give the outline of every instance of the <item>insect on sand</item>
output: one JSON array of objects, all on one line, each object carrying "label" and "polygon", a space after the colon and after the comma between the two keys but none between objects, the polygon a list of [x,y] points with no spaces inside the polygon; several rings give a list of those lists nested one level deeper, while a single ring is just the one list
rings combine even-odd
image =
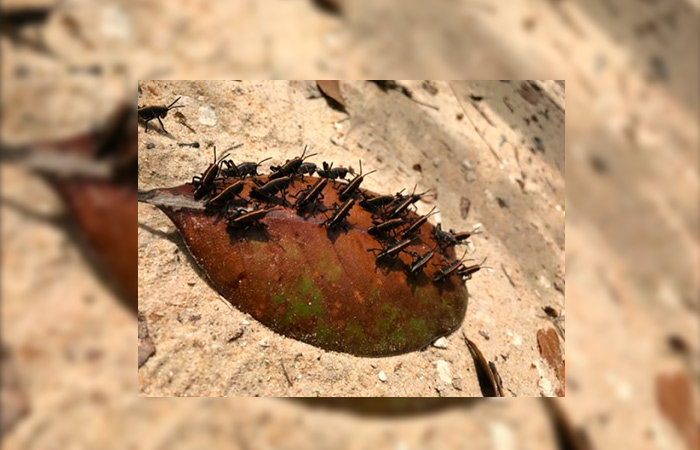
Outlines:
[{"label": "insect on sand", "polygon": [[147,134],[148,130],[148,122],[154,119],[157,119],[161,126],[163,131],[167,134],[167,130],[165,129],[161,118],[165,118],[170,110],[184,107],[184,105],[173,106],[179,101],[181,97],[179,97],[168,106],[155,105],[153,106],[144,106],[138,108],[138,115],[139,119],[144,121],[145,131]]}]

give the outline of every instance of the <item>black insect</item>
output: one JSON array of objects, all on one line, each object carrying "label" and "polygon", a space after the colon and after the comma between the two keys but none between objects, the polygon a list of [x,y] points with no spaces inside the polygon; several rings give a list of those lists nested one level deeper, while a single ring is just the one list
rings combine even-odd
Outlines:
[{"label": "black insect", "polygon": [[324,197],[322,192],[328,183],[328,179],[324,178],[320,178],[313,185],[308,188],[297,193],[296,197],[301,196],[295,203],[295,208],[302,209],[310,205],[317,199],[323,199]]},{"label": "black insect", "polygon": [[242,191],[245,185],[245,183],[241,180],[239,180],[230,185],[226,187],[220,192],[216,195],[212,197],[204,204],[208,207],[217,206],[223,206],[227,204],[233,197],[237,197],[247,202],[244,198],[239,195]]},{"label": "black insect", "polygon": [[423,270],[423,269],[427,264],[433,257],[438,247],[437,246],[432,249],[424,254],[420,255],[421,254],[411,254],[415,257],[410,267],[411,274],[415,274]]},{"label": "black insect", "polygon": [[351,198],[346,201],[340,206],[335,210],[331,217],[322,223],[321,226],[326,225],[329,230],[337,226],[343,222],[349,213],[356,200]]},{"label": "black insect", "polygon": [[441,224],[438,224],[433,232],[433,237],[440,243],[442,247],[451,246],[457,245],[470,237],[475,234],[479,234],[481,231],[477,229],[467,232],[459,232],[457,233],[452,230],[446,231],[442,229]]},{"label": "black insect", "polygon": [[401,218],[397,218],[381,222],[374,222],[374,225],[368,229],[368,233],[374,235],[381,235],[386,233],[405,224],[405,219]]},{"label": "black insect", "polygon": [[403,189],[394,195],[387,195],[372,197],[367,197],[360,202],[360,205],[369,210],[374,211],[389,205],[394,202],[401,197],[401,192],[403,192]]},{"label": "black insect", "polygon": [[395,257],[407,248],[412,242],[414,238],[408,238],[392,245],[384,247],[380,249],[368,249],[367,252],[371,252],[380,251],[376,256],[376,260],[388,257]]},{"label": "black insect", "polygon": [[466,240],[472,236],[481,233],[481,230],[478,229],[470,231],[464,232],[455,232],[454,230],[450,229],[450,233],[455,241],[459,243]]},{"label": "black insect", "polygon": [[340,200],[345,200],[354,194],[357,190],[362,182],[364,177],[372,173],[376,172],[376,169],[363,175],[361,161],[360,162],[360,174],[356,176],[353,180],[346,185],[340,190],[339,195]]},{"label": "black insect", "polygon": [[277,209],[277,207],[270,207],[272,208],[258,209],[250,211],[243,209],[236,210],[236,213],[228,217],[227,222],[227,226],[233,228],[243,228],[244,230],[256,224],[269,213]]},{"label": "black insect", "polygon": [[181,97],[179,97],[168,106],[144,106],[138,108],[138,115],[139,119],[144,121],[145,129],[146,134],[148,130],[148,122],[154,119],[157,119],[161,126],[164,132],[168,133],[167,132],[160,118],[165,118],[170,110],[172,109],[184,107],[183,105],[173,106],[179,101]]},{"label": "black insect", "polygon": [[298,170],[298,174],[302,175],[302,180],[304,175],[312,175],[316,172],[317,168],[316,164],[314,163],[309,162],[305,162],[303,163],[302,163]]},{"label": "black insect", "polygon": [[225,163],[226,167],[224,170],[224,176],[234,176],[244,178],[247,176],[257,176],[259,175],[257,171],[262,163],[271,159],[271,156],[258,162],[244,162],[237,165],[231,160],[227,160]]},{"label": "black insect", "polygon": [[214,162],[203,172],[201,176],[197,176],[193,177],[192,182],[195,188],[193,194],[195,199],[200,199],[207,195],[215,188],[214,183],[224,159],[228,156],[228,153],[224,154],[217,161],[216,156],[216,149],[214,146]]},{"label": "black insect", "polygon": [[323,165],[323,170],[318,170],[319,176],[326,178],[332,179],[334,180],[339,178],[344,180],[350,170],[346,168],[340,167],[332,168],[332,162],[330,166],[324,160]]},{"label": "black insect", "polygon": [[286,203],[285,196],[286,189],[292,181],[292,176],[285,176],[285,177],[273,179],[262,185],[259,185],[251,190],[251,196],[265,200],[270,201],[274,195],[281,191],[283,192],[282,201]]},{"label": "black insect", "polygon": [[469,266],[463,266],[458,269],[457,274],[465,280],[470,280],[473,274],[477,272],[483,268],[485,268],[484,264],[487,258],[484,258],[481,263],[476,264]]},{"label": "black insect", "polygon": [[[434,206],[428,214],[424,215],[412,222],[410,226],[403,230],[401,237],[406,238],[412,235],[417,232],[420,228],[428,219],[432,215],[437,213]],[[397,219],[392,219],[395,220]]]},{"label": "black insect", "polygon": [[438,282],[446,278],[452,274],[464,268],[463,262],[467,253],[466,249],[464,253],[460,259],[449,264],[441,268],[435,275],[433,281]]},{"label": "black insect", "polygon": [[305,145],[302,155],[291,160],[287,160],[284,165],[280,166],[272,166],[271,169],[274,172],[269,175],[269,179],[275,179],[287,176],[291,176],[299,173],[300,168],[303,163],[305,159],[316,155],[315,153],[310,155],[306,155],[306,151],[309,147]]},{"label": "black insect", "polygon": [[415,194],[415,186],[412,194],[407,196],[402,196],[397,199],[394,203],[392,208],[387,218],[394,218],[400,215],[405,211],[412,205],[422,199],[429,191],[424,192],[419,194]]}]

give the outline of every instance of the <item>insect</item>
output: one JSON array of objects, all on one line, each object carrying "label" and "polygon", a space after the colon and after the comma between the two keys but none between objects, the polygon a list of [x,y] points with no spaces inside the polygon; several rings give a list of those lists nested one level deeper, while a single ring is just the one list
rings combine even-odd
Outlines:
[{"label": "insect", "polygon": [[167,132],[160,118],[165,118],[171,109],[180,108],[184,107],[183,105],[173,106],[179,101],[181,97],[179,97],[168,106],[144,106],[138,108],[138,117],[145,122],[145,131],[147,134],[148,128],[148,122],[154,119],[157,119],[161,126],[164,132],[168,133]]},{"label": "insect", "polygon": [[229,155],[226,153],[217,160],[216,155],[216,147],[214,147],[214,162],[205,171],[202,175],[193,177],[192,182],[195,187],[193,194],[195,199],[200,199],[206,195],[214,186],[214,181],[219,172],[221,164],[222,164],[224,159]]},{"label": "insect", "polygon": [[213,206],[222,206],[226,204],[231,198],[235,196],[247,202],[248,201],[238,195],[242,192],[245,184],[243,180],[239,180],[230,185],[225,188],[219,193],[213,197],[208,200],[205,205],[208,207]]},{"label": "insect", "polygon": [[[285,191],[287,187],[292,181],[292,176],[285,176],[285,177],[273,179],[261,186],[259,185],[251,190],[251,196],[257,197],[266,200],[271,200],[271,197],[275,195],[276,193],[281,191]],[[283,195],[282,201],[286,203]]]},{"label": "insect", "polygon": [[464,268],[463,262],[467,253],[466,249],[464,253],[460,259],[449,264],[443,267],[438,271],[434,277],[433,281],[438,282],[446,278],[455,272],[460,270],[460,269]]},{"label": "insect", "polygon": [[421,271],[433,257],[438,247],[437,246],[429,251],[422,255],[414,254],[414,259],[410,267],[410,273],[414,274]]},{"label": "insect", "polygon": [[321,224],[321,226],[326,225],[330,229],[338,225],[343,222],[343,221],[349,213],[356,200],[351,198],[346,201],[339,207],[335,210],[332,216]]},{"label": "insect", "polygon": [[349,170],[349,169],[342,167],[332,168],[332,162],[330,166],[324,160],[323,165],[323,170],[318,171],[319,176],[326,178],[332,179],[334,180],[339,178],[344,180]]},{"label": "insect", "polygon": [[272,173],[268,176],[270,180],[280,178],[286,176],[290,176],[298,173],[300,168],[303,163],[305,159],[316,155],[315,153],[310,155],[306,155],[306,152],[309,146],[305,146],[302,155],[291,160],[287,160],[284,165],[280,166],[271,166]]},{"label": "insect", "polygon": [[412,194],[408,196],[402,197],[397,198],[397,204],[388,215],[389,218],[394,218],[396,217],[405,211],[412,205],[422,199],[423,196],[427,194],[429,190],[419,194],[415,194],[415,186]]},{"label": "insect", "polygon": [[241,227],[247,229],[257,223],[268,214],[279,207],[270,207],[272,208],[259,209],[248,211],[244,209],[237,210],[235,214],[231,216],[227,219],[227,227],[237,228]]},{"label": "insect", "polygon": [[405,222],[405,218],[398,218],[380,222],[375,222],[375,225],[374,225],[368,229],[368,233],[374,235],[383,234],[398,227],[402,226]]},{"label": "insect", "polygon": [[428,219],[432,215],[438,212],[434,212],[435,208],[434,206],[428,214],[424,215],[417,219],[407,228],[402,232],[402,239],[410,236],[420,229],[420,228]]},{"label": "insect", "polygon": [[224,171],[224,176],[236,176],[242,178],[244,178],[249,175],[252,176],[258,176],[257,170],[263,162],[267,161],[271,159],[271,156],[256,163],[254,162],[244,162],[236,165],[233,161],[229,160],[225,162],[226,168]]},{"label": "insect", "polygon": [[340,190],[339,195],[340,200],[344,200],[348,198],[356,192],[362,182],[364,177],[372,173],[376,172],[376,169],[363,175],[362,172],[362,166],[360,160],[360,174],[354,178],[351,182],[346,185]]},{"label": "insect", "polygon": [[304,175],[312,175],[316,172],[317,168],[316,164],[314,163],[309,162],[305,162],[303,163],[302,163],[298,170],[298,173],[302,175],[302,180]]},{"label": "insect", "polygon": [[406,249],[412,242],[414,238],[409,238],[399,242],[394,244],[394,245],[379,249],[368,249],[367,252],[374,252],[380,250],[380,252],[376,256],[376,260],[388,257],[393,257],[397,255],[402,251]]},{"label": "insect", "polygon": [[485,259],[480,263],[469,266],[464,266],[459,268],[457,272],[459,276],[466,280],[470,280],[473,274],[484,268],[483,264],[484,264],[487,258],[483,258]]},{"label": "insect", "polygon": [[295,204],[295,208],[300,209],[304,208],[313,202],[317,199],[323,199],[323,195],[322,192],[329,180],[325,178],[321,178],[317,181],[309,188],[299,192],[300,193],[296,195],[302,194],[301,198],[297,200]]},{"label": "insect", "polygon": [[394,195],[386,195],[371,197],[367,197],[360,202],[360,205],[366,209],[373,210],[379,209],[391,204],[400,198],[401,193],[405,189],[403,189]]},{"label": "insect", "polygon": [[461,232],[457,233],[452,230],[446,231],[442,230],[441,224],[438,224],[433,231],[433,236],[436,240],[440,242],[442,247],[448,246],[452,245],[453,246],[458,244],[475,234],[479,234],[481,231],[477,229],[467,232]]}]

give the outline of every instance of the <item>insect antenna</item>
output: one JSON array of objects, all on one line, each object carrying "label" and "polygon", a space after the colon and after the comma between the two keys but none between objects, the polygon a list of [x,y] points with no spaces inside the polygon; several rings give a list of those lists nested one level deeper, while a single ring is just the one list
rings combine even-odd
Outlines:
[{"label": "insect antenna", "polygon": [[180,97],[179,97],[169,105],[167,106],[167,110],[175,109],[176,108],[180,108],[184,107],[184,105],[172,106],[176,103],[182,98]]}]

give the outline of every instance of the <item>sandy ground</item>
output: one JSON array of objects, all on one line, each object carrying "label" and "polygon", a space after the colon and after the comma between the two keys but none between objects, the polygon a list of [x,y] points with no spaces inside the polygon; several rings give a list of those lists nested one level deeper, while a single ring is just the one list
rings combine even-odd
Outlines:
[{"label": "sandy ground", "polygon": [[[451,10],[442,18],[433,2],[428,13],[405,2],[369,2],[386,8],[382,15],[355,1],[344,18],[320,12],[305,0],[258,2],[167,2],[90,0],[70,3],[45,26],[49,43],[68,61],[51,59],[2,41],[2,139],[14,143],[69,136],[100,123],[125,95],[135,101],[136,79],[159,77],[186,78],[405,78],[519,78],[566,79],[567,265],[567,397],[561,404],[597,448],[687,449],[674,425],[658,411],[656,377],[666,372],[687,373],[693,381],[691,401],[697,401],[698,267],[698,99],[698,0],[639,2],[632,0],[519,1],[502,4],[444,2]],[[65,229],[38,213],[61,213],[62,205],[41,180],[18,168],[4,166],[0,175],[2,195],[2,304],[3,370],[12,364],[30,409],[3,438],[3,448],[124,447],[155,448],[227,442],[220,436],[231,436],[239,447],[264,446],[282,433],[292,448],[320,448],[326,442],[357,448],[418,448],[422,441],[403,434],[440,424],[446,415],[425,418],[427,423],[361,418],[342,413],[316,413],[306,422],[307,407],[278,400],[174,401],[136,398],[139,387],[135,374],[136,317],[123,309],[98,280]],[[485,401],[470,415],[454,415],[460,422],[433,435],[438,440],[460,437],[480,448],[547,448],[521,434],[544,421],[537,401],[490,408]],[[63,25],[65,15],[74,15],[94,47],[83,45]],[[468,321],[479,304],[477,285],[500,275],[475,279]],[[200,168],[209,161],[203,152],[177,174]],[[493,236],[493,229],[476,241],[478,255]],[[11,3],[56,3],[49,0],[3,1],[3,9]],[[498,152],[500,132],[485,135]],[[490,413],[511,410],[527,421]],[[674,336],[683,340],[688,348],[668,346]],[[478,154],[491,155],[486,147],[475,145]],[[298,144],[280,149],[292,155]],[[153,28],[153,16],[165,26]],[[461,345],[450,339],[449,350]]]},{"label": "sandy ground", "polygon": [[[231,155],[237,161],[273,158],[268,164],[278,164],[296,155],[305,144],[320,156],[310,159],[319,163],[323,160],[359,170],[357,160],[362,159],[364,171],[378,169],[377,175],[368,177],[363,186],[378,193],[392,193],[418,185],[418,192],[433,188],[438,194],[435,204],[421,203],[418,211],[425,214],[434,205],[440,212],[438,219],[446,229],[467,230],[480,223],[484,233],[475,238],[468,256],[479,259],[486,257],[492,269],[477,274],[469,285],[470,299],[466,318],[460,330],[448,337],[447,349],[435,348],[389,358],[362,358],[321,350],[274,333],[244,313],[231,307],[200,278],[189,259],[181,255],[184,246],[170,221],[153,206],[139,204],[139,305],[157,352],[139,371],[141,395],[284,396],[481,396],[474,364],[461,335],[465,332],[498,367],[509,396],[551,395],[558,382],[538,353],[536,330],[551,326],[541,309],[548,305],[564,313],[563,277],[564,249],[563,109],[539,94],[535,106],[523,98],[521,83],[434,83],[427,89],[418,82],[407,82],[417,102],[395,91],[385,93],[370,82],[341,83],[348,113],[335,109],[320,95],[314,82],[142,82],[141,104],[166,104],[181,95],[182,111],[194,133],[169,116],[164,123],[172,136],[139,130],[139,189],[179,185],[205,169],[212,159],[211,142],[220,150],[242,143]],[[480,115],[469,100],[469,94],[493,98],[506,97],[515,112],[478,105],[485,115]],[[485,133],[499,133],[502,144],[492,154],[471,123]],[[200,148],[179,147],[178,142],[200,142]],[[465,201],[472,203],[465,218],[460,205]],[[282,364],[293,382],[287,383]],[[379,373],[384,372],[388,379],[380,382]],[[524,119],[538,118],[528,126]]]}]

